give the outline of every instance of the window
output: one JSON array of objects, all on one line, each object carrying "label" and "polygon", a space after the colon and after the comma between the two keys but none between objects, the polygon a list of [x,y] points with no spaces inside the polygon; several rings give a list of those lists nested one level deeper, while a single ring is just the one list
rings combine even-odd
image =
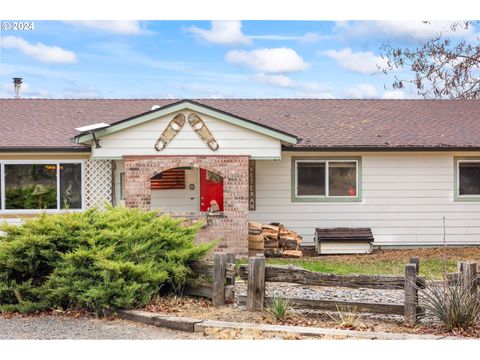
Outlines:
[{"label": "window", "polygon": [[63,209],[69,208],[72,209],[82,209],[82,189],[81,164],[75,163],[63,163],[59,165],[60,173],[60,207]]},{"label": "window", "polygon": [[325,196],[326,194],[325,180],[326,168],[326,162],[297,162],[297,196],[306,196],[310,195],[317,196]]},{"label": "window", "polygon": [[469,200],[480,201],[480,159],[470,158],[464,158],[458,159],[457,157],[456,162],[456,200]]},{"label": "window", "polygon": [[1,210],[48,210],[71,209],[81,209],[83,205],[82,176],[82,163],[74,162],[38,161],[24,162],[6,161],[0,164],[0,188]]},{"label": "window", "polygon": [[297,157],[292,159],[293,180],[292,183],[292,201],[356,201],[360,200],[359,191],[359,178],[361,159],[357,157],[349,158],[299,158]]},{"label": "window", "polygon": [[351,196],[355,197],[357,192],[356,175],[356,162],[339,162],[331,161],[328,163],[329,175],[329,196]]},{"label": "window", "polygon": [[125,174],[126,173],[122,172],[120,174],[120,200],[124,200],[125,198]]},{"label": "window", "polygon": [[15,209],[53,209],[57,208],[57,174],[56,176],[57,168],[55,164],[10,164],[4,166],[5,176],[5,209],[10,210]]}]

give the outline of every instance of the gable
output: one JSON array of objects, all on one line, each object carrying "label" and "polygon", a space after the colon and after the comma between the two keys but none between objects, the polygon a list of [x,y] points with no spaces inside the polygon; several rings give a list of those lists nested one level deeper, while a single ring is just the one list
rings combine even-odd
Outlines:
[{"label": "gable", "polygon": [[[202,112],[194,111],[188,106],[184,106],[181,110],[164,114],[142,122],[114,131],[99,131],[97,137],[100,143],[100,149],[92,145],[92,159],[119,159],[127,155],[236,155],[248,155],[255,159],[279,159],[281,155],[281,140],[246,127],[235,124]],[[175,117],[182,113],[185,117],[185,123],[165,148],[159,151],[154,147],[159,138]],[[197,114],[218,144],[218,149],[213,150],[192,127],[188,120],[189,114]],[[155,112],[150,113],[152,117]]]}]

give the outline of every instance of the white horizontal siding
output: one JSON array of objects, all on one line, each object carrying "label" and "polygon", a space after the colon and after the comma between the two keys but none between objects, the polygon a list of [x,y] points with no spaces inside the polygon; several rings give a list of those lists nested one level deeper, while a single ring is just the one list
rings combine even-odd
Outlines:
[{"label": "white horizontal siding", "polygon": [[[160,210],[164,212],[178,212],[199,213],[199,169],[185,170],[185,189],[155,190],[151,190],[151,208]],[[189,184],[193,184],[196,188],[193,190],[189,190]]]},{"label": "white horizontal siding", "polygon": [[370,253],[371,249],[371,245],[368,243],[343,243],[327,242],[321,244],[320,251],[321,254],[355,254]]},{"label": "white horizontal siding", "polygon": [[170,114],[105,136],[100,139],[101,148],[93,147],[92,154],[93,158],[120,158],[125,155],[249,155],[253,158],[281,158],[281,144],[279,140],[270,137],[205,115],[200,115],[218,143],[220,148],[213,152],[193,130],[187,120],[181,130],[165,149],[159,152],[154,149],[156,141],[176,114]]},{"label": "white horizontal siding", "polygon": [[[454,202],[454,156],[479,155],[479,153],[446,153],[442,152],[420,153],[376,153],[372,152],[356,153],[291,153],[283,152],[281,161],[257,161],[257,210],[250,212],[249,219],[262,222],[280,222],[298,232],[303,236],[305,244],[313,244],[313,236],[316,227],[372,227],[376,245],[441,245],[443,241],[443,216],[446,216],[446,239],[449,244],[480,244],[480,202]],[[291,202],[291,156],[362,156],[362,202]]]}]

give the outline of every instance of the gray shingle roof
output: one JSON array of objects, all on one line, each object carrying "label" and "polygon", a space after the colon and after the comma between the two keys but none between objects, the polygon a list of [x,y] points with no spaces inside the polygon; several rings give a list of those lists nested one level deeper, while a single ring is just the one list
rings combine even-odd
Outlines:
[{"label": "gray shingle roof", "polygon": [[[328,100],[306,99],[199,99],[193,101],[272,128],[297,136],[301,141],[294,147],[301,148],[376,148],[387,149],[410,148],[480,148],[480,101],[474,100]],[[149,111],[153,105],[165,106],[180,101],[172,99],[0,99],[0,149],[32,148],[45,149],[83,148],[70,139],[79,133],[74,128],[100,122],[113,123]]]}]

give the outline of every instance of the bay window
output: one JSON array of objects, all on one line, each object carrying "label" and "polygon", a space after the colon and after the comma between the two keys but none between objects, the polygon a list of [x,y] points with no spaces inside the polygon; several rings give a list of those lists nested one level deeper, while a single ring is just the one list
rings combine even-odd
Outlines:
[{"label": "bay window", "polygon": [[83,209],[82,171],[82,163],[77,161],[4,161],[0,161],[0,210],[14,211],[21,210],[49,210],[72,209]]},{"label": "bay window", "polygon": [[361,158],[357,157],[342,158],[294,157],[292,160],[292,201],[360,201],[360,195],[359,182],[361,167]]}]

